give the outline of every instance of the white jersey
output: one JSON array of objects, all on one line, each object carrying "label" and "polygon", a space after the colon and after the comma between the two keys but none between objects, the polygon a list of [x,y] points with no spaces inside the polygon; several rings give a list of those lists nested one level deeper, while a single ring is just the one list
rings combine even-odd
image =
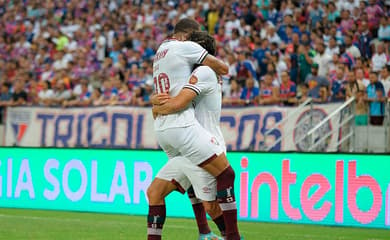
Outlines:
[{"label": "white jersey", "polygon": [[225,151],[225,143],[220,126],[220,122],[222,99],[222,88],[221,84],[218,80],[216,73],[208,66],[200,66],[195,69],[189,79],[188,83],[184,87],[194,90],[199,96],[195,99],[195,116],[198,121],[201,125],[205,129],[215,136],[220,145],[224,147]]},{"label": "white jersey", "polygon": [[[173,39],[162,42],[153,60],[153,76],[156,93],[164,93],[169,92],[170,96],[174,97],[179,94],[191,74],[194,64],[201,64],[207,55],[207,51],[198,44],[190,41],[180,41]],[[190,106],[185,109],[177,113],[157,117],[154,123],[154,127],[156,131],[161,131],[166,129],[190,126],[194,124],[195,120],[195,116],[194,109]]]}]

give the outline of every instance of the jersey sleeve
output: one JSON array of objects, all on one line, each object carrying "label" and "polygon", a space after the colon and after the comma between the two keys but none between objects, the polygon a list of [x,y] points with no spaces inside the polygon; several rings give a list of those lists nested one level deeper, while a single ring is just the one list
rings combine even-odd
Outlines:
[{"label": "jersey sleeve", "polygon": [[187,60],[190,64],[201,64],[204,60],[208,54],[208,52],[202,47],[198,44],[194,42],[188,41],[184,41],[180,49],[181,54],[179,54]]},{"label": "jersey sleeve", "polygon": [[210,91],[211,91],[218,81],[215,74],[211,69],[207,67],[201,66],[194,70],[189,79],[187,83],[184,87],[193,90],[198,96],[202,93],[206,93]]}]

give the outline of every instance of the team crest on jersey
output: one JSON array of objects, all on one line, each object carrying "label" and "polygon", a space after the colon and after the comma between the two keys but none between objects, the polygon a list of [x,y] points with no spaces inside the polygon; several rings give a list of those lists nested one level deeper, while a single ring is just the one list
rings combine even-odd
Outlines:
[{"label": "team crest on jersey", "polygon": [[198,78],[195,76],[191,76],[190,80],[189,78],[189,83],[192,84],[196,84],[198,82]]},{"label": "team crest on jersey", "polygon": [[211,139],[211,143],[213,143],[215,145],[219,145],[219,143],[215,137],[212,137]]}]

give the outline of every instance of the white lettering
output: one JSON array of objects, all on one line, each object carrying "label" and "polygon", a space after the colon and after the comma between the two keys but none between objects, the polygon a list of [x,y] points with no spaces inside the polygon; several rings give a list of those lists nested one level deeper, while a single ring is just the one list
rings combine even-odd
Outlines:
[{"label": "white lettering", "polygon": [[44,175],[47,181],[53,186],[53,190],[44,189],[44,190],[43,194],[46,199],[51,200],[56,200],[59,195],[60,191],[60,187],[58,179],[51,173],[51,169],[53,169],[58,170],[59,166],[59,164],[58,160],[54,159],[49,159],[46,163],[44,167]]},{"label": "white lettering", "polygon": [[[86,191],[87,183],[87,174],[86,169],[82,162],[79,160],[71,160],[65,165],[63,173],[63,186],[64,192],[67,198],[74,202],[78,201],[83,198],[84,195]],[[79,173],[81,177],[81,183],[78,189],[74,192],[70,189],[69,184],[69,174],[72,169],[77,170]]]},{"label": "white lettering", "polygon": [[[113,202],[117,194],[120,194],[124,196],[124,199],[125,203],[130,203],[130,198],[129,194],[127,181],[124,163],[121,161],[117,161],[116,164],[111,186],[108,200],[109,202]],[[120,186],[118,180],[121,179],[121,184]]]}]

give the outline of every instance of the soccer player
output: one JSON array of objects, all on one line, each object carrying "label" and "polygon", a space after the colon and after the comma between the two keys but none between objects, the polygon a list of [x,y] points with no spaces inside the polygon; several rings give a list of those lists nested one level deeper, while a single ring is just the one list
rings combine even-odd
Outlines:
[{"label": "soccer player", "polygon": [[[222,236],[225,236],[225,225],[221,210],[216,200],[216,178],[201,168],[193,164],[187,159],[183,157],[175,157],[168,162],[159,172],[156,177],[167,182],[168,187],[171,191],[175,189],[183,193],[187,190],[194,210],[200,235],[198,239],[205,240],[220,239],[210,231],[204,209],[202,206],[202,200],[207,212],[216,224],[221,232]],[[212,69],[206,66],[198,66],[193,72],[186,87],[191,88],[201,88],[202,92],[198,96],[194,91],[193,99],[180,99],[181,94],[170,100],[169,94],[162,94],[158,95],[152,100],[155,104],[153,112],[159,114],[169,114],[177,112],[185,108],[192,100],[196,100],[195,115],[201,125],[208,131],[215,136],[225,153],[225,143],[219,125],[222,97],[221,83],[219,82],[215,73]],[[205,32],[198,31],[192,33],[189,40],[198,43],[208,51],[208,53],[214,55],[216,50],[215,39]],[[169,191],[160,194],[169,194]],[[190,187],[192,182],[194,188]]]},{"label": "soccer player", "polygon": [[[159,144],[167,154],[170,159],[177,156],[184,156],[194,164],[203,168],[216,178],[217,184],[217,200],[222,210],[226,227],[226,238],[234,240],[240,239],[237,226],[237,210],[234,193],[234,183],[235,173],[229,164],[225,155],[217,140],[199,124],[195,117],[194,110],[190,105],[182,111],[173,114],[158,116],[155,121],[154,127]],[[190,19],[182,19],[175,27],[173,39],[169,39],[161,44],[154,59],[153,66],[153,76],[157,93],[169,93],[171,97],[177,96],[184,86],[194,64],[203,64],[209,66],[218,74],[227,74],[228,66],[211,55],[196,43],[185,41],[188,37],[189,33],[197,29],[191,27],[196,25],[191,22],[196,22]],[[161,191],[167,188],[166,181],[156,178],[152,183],[148,190],[149,207],[148,222],[148,240],[161,239],[161,231],[165,218],[165,206],[164,195],[161,195]],[[187,88],[182,91],[193,94],[196,88],[191,89]]]}]

